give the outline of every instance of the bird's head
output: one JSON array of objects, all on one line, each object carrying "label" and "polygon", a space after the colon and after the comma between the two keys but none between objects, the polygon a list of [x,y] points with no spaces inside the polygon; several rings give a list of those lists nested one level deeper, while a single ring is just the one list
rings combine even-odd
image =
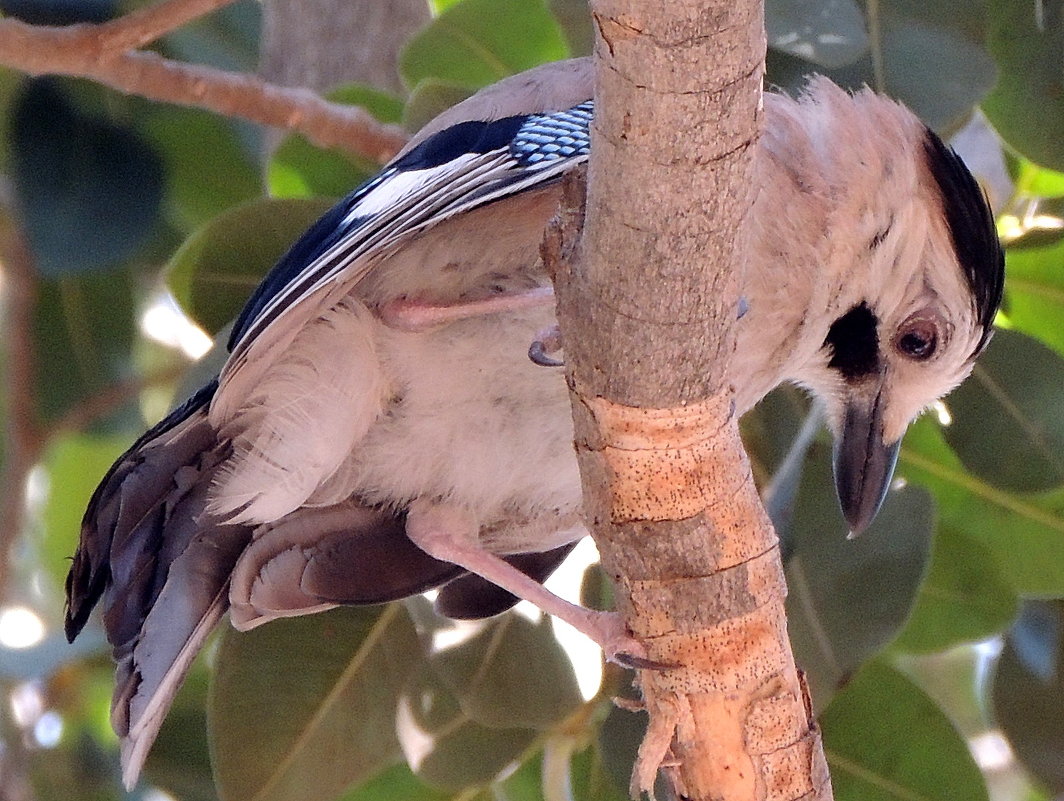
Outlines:
[{"label": "bird's head", "polygon": [[[859,533],[873,520],[888,490],[903,435],[909,424],[920,412],[965,380],[991,336],[993,319],[1003,297],[1004,257],[985,195],[957,154],[901,106],[866,91],[844,102],[836,88],[814,87],[813,102],[836,107],[832,124],[846,125],[845,113],[856,111],[870,128],[847,140],[845,131],[833,133],[837,152],[822,157],[840,173],[828,177],[834,214],[847,215],[856,223],[834,225],[842,241],[832,244],[826,302],[827,314],[819,318],[820,331],[810,331],[810,354],[793,378],[813,392],[824,409],[834,440],[834,473],[839,500],[852,533]],[[876,156],[862,155],[861,136],[871,141]],[[816,96],[818,89],[833,93],[825,100]]]}]

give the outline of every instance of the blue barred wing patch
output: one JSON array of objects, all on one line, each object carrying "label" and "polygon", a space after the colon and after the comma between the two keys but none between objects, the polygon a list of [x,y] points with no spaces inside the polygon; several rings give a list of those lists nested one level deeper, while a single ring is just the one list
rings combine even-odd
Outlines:
[{"label": "blue barred wing patch", "polygon": [[560,160],[586,158],[590,150],[590,125],[593,114],[593,101],[588,101],[569,109],[551,114],[530,115],[515,135],[510,147],[511,153],[520,166],[529,167]]}]

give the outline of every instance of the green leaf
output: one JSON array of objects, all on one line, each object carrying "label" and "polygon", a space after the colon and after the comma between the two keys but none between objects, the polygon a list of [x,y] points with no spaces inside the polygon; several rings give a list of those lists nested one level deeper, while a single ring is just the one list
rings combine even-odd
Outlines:
[{"label": "green leaf", "polygon": [[1002,577],[993,554],[984,544],[947,526],[940,528],[934,543],[929,574],[919,590],[916,605],[908,624],[892,647],[900,650],[919,653],[945,650],[961,643],[984,639],[1005,630],[1016,614],[1020,605],[1016,592]]},{"label": "green leaf", "polygon": [[792,553],[786,568],[788,584],[787,619],[796,661],[807,674],[816,706],[822,709],[833,692],[861,665],[894,637],[908,618],[928,565],[934,525],[934,505],[926,490],[911,485],[891,490],[876,520],[858,539],[847,539],[847,526],[836,506],[829,447],[813,444],[805,466],[791,526]]},{"label": "green leaf", "polygon": [[1020,762],[1055,794],[1064,792],[1064,720],[1061,711],[1064,707],[1064,604],[1056,601],[1051,603],[1028,603],[1008,637],[996,667],[992,688],[995,716]]},{"label": "green leaf", "polygon": [[538,732],[529,728],[491,728],[477,723],[466,711],[442,678],[426,665],[409,684],[400,702],[395,726],[404,756],[414,772],[422,781],[440,789],[458,791],[491,781],[535,741]]},{"label": "green leaf", "polygon": [[192,234],[173,257],[168,267],[167,283],[171,291],[188,314],[212,335],[238,314],[250,294],[269,270],[308,227],[330,207],[331,203],[325,200],[295,199],[278,200],[264,199],[227,211]]},{"label": "green leaf", "polygon": [[[974,107],[994,86],[997,75],[995,64],[986,50],[982,39],[975,36],[963,25],[963,15],[953,3],[922,3],[920,13],[884,13],[882,50],[887,93],[901,100],[932,128],[944,132],[953,131],[964,123]],[[973,3],[967,13],[977,14]]]},{"label": "green leaf", "polygon": [[261,3],[250,0],[242,0],[200,17],[170,33],[163,40],[167,52],[184,61],[200,64],[205,64],[234,72],[254,73],[259,64],[259,50],[261,19]]},{"label": "green leaf", "polygon": [[868,40],[863,13],[853,0],[820,0],[813,2],[806,0],[766,0],[765,7],[766,28],[769,46],[786,53],[800,57],[814,64],[829,68],[838,67],[853,62],[868,50]]},{"label": "green leaf", "polygon": [[1025,158],[1017,157],[1015,161],[1015,178],[1016,192],[1043,197],[1064,197],[1064,172],[1057,171],[1045,168]]},{"label": "green leaf", "polygon": [[1038,496],[1022,496],[999,489],[970,474],[944,441],[941,430],[928,416],[910,427],[901,451],[898,473],[910,481],[919,483],[934,492],[941,522],[979,542],[993,554],[1000,574],[1018,593],[1039,596],[1064,596],[1064,491]]},{"label": "green leaf", "polygon": [[222,637],[208,707],[211,746],[220,796],[225,801],[330,801],[351,783],[368,778],[396,760],[400,753],[394,730],[399,693],[422,656],[414,629],[400,604],[377,607],[343,608],[317,615],[276,621],[244,634],[227,629]]},{"label": "green leaf", "polygon": [[258,168],[247,144],[240,139],[238,125],[207,112],[176,106],[152,106],[140,126],[161,155],[166,168],[168,186],[164,204],[164,211],[177,229],[187,231],[203,224],[224,210],[256,198],[262,193]]},{"label": "green leaf", "polygon": [[971,377],[948,397],[947,403],[953,422],[943,430],[946,440],[971,472],[991,485],[1017,491],[1043,491],[1064,485],[1064,401],[1059,390],[1064,384],[1064,359],[1034,339],[1013,331],[999,331],[975,367]]},{"label": "green leaf", "polygon": [[594,39],[594,25],[592,21],[588,5],[588,0],[547,0],[548,7],[557,21],[565,39],[572,57],[585,56],[592,54]]},{"label": "green leaf", "polygon": [[79,110],[58,81],[51,79],[29,80],[14,106],[11,132],[14,184],[20,212],[39,272],[51,277],[88,272],[115,265],[129,258],[147,240],[156,223],[163,191],[163,169],[158,155],[135,131]]},{"label": "green leaf", "polygon": [[756,406],[742,417],[741,426],[744,445],[750,456],[755,479],[760,487],[764,487],[772,478],[791,449],[809,410],[809,401],[802,391],[792,386],[782,386],[772,391]]},{"label": "green leaf", "polygon": [[[289,135],[274,152],[267,167],[267,181],[269,193],[275,197],[307,197],[320,196],[336,198],[343,196],[377,172],[380,165],[366,159],[357,159],[337,150],[325,150],[312,145],[301,135]],[[393,95],[367,86],[351,84],[329,92],[326,96],[330,101],[363,107],[380,122],[399,123],[403,114],[403,102]]]},{"label": "green leaf", "polygon": [[473,93],[472,89],[452,82],[430,78],[423,80],[411,91],[404,110],[403,125],[407,130],[416,131],[445,110],[467,98]]},{"label": "green leaf", "polygon": [[861,670],[820,717],[827,760],[830,765],[835,801],[985,801],[988,797],[984,780],[965,743],[944,713],[914,684],[898,671],[879,663],[872,663]]},{"label": "green leaf", "polygon": [[346,792],[338,801],[449,801],[451,795],[427,785],[416,777],[407,764],[396,764],[386,769],[366,782]]},{"label": "green leaf", "polygon": [[128,271],[119,269],[65,276],[39,282],[34,324],[37,367],[37,396],[42,417],[53,420],[85,398],[107,388],[115,381],[129,377],[131,352],[135,334],[133,287],[132,277]]},{"label": "green leaf", "polygon": [[525,0],[515,3],[510,0],[464,0],[449,7],[408,43],[399,58],[400,73],[406,85],[412,89],[422,80],[437,79],[470,89],[476,89],[541,63],[567,58],[568,50],[558,25],[541,0]]},{"label": "green leaf", "polygon": [[991,0],[987,3],[989,27],[987,42],[1001,74],[992,92],[983,101],[982,108],[996,131],[1019,153],[1038,164],[1058,170],[1064,170],[1064,142],[1058,134],[1064,125],[1064,95],[1059,64],[1064,42],[1064,25],[1058,10],[1050,12],[1040,21],[1035,9],[1041,5],[1018,5],[1010,0]]},{"label": "green leaf", "polygon": [[[571,761],[570,772],[573,791],[572,797],[576,799],[592,799],[596,801],[627,801],[630,797],[628,791],[631,764],[628,773],[618,782],[607,772],[602,752],[596,742],[591,745],[575,755]],[[611,702],[610,710],[617,709]],[[666,797],[663,791],[658,797]]]},{"label": "green leaf", "polygon": [[789,91],[799,90],[812,72],[825,74],[841,86],[855,90],[867,85],[902,101],[926,123],[942,133],[958,129],[968,118],[973,108],[994,85],[997,70],[983,42],[983,12],[979,4],[958,4],[945,0],[894,0],[889,4],[879,4],[874,26],[870,20],[868,26],[870,35],[878,30],[879,37],[870,39],[870,52],[852,64],[834,68],[827,68],[771,48],[767,60],[769,81]]},{"label": "green leaf", "polygon": [[209,679],[206,655],[209,649],[203,650],[185,679],[171,707],[145,764],[144,777],[151,784],[164,789],[176,798],[186,801],[217,801],[210,761],[206,713]]},{"label": "green leaf", "polygon": [[484,623],[481,631],[458,644],[438,651],[429,659],[429,666],[443,681],[471,720],[488,727],[546,729],[569,715],[583,703],[572,665],[554,635],[550,621],[544,616],[535,624],[520,614],[511,613],[498,616]]},{"label": "green leaf", "polygon": [[[632,711],[611,705],[597,737],[597,744],[607,787],[628,789],[639,747],[645,736],[648,723],[647,714],[643,711]],[[656,783],[659,790],[662,782],[660,773]],[[655,793],[659,797],[663,796],[659,793]]]},{"label": "green leaf", "polygon": [[128,436],[75,433],[55,438],[49,445],[42,462],[48,479],[48,493],[42,515],[43,533],[41,552],[43,565],[58,587],[63,586],[70,564],[69,560],[78,542],[82,515],[95,488],[114,461],[131,444]]},{"label": "green leaf", "polygon": [[1009,324],[1014,328],[1036,337],[1052,347],[1060,354],[1064,355],[1064,327],[1059,323],[1064,317],[1064,270],[1059,269],[1064,260],[1064,242],[1057,242],[1047,246],[1032,248],[1009,249],[1007,257],[1006,305]]}]

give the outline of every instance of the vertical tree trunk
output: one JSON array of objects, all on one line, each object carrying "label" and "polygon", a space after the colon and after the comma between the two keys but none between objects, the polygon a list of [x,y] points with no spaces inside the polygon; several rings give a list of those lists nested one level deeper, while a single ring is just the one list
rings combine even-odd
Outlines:
[{"label": "vertical tree trunk", "polygon": [[428,0],[266,0],[263,4],[264,13],[260,72],[267,79],[280,84],[326,90],[342,83],[356,81],[394,92],[403,92],[396,66],[397,55],[405,42],[429,20]]},{"label": "vertical tree trunk", "polygon": [[[824,756],[787,638],[782,567],[776,537],[759,501],[739,436],[725,369],[732,354],[745,242],[743,222],[752,204],[752,159],[759,118],[765,41],[761,0],[596,0],[596,111],[583,234],[579,212],[570,209],[544,244],[548,265],[554,264],[586,508],[605,568],[616,584],[619,607],[652,659],[679,667],[641,671],[640,681],[651,722],[633,779],[633,790],[649,790],[662,764],[680,796],[695,799],[828,799],[831,793]],[[570,204],[583,195],[569,186]]]}]

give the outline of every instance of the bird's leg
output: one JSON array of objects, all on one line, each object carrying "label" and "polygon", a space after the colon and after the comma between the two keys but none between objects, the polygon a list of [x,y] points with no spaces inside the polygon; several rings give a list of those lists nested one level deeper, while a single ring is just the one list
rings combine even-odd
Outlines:
[{"label": "bird's leg", "polygon": [[411,541],[436,559],[453,563],[492,582],[520,598],[531,602],[543,611],[568,623],[598,644],[609,660],[631,667],[661,668],[666,666],[647,660],[645,648],[629,634],[621,617],[615,613],[591,610],[571,603],[549,591],[539,583],[494,554],[478,546],[477,539],[479,527],[473,515],[456,505],[419,500],[412,503],[407,513],[406,532]]},{"label": "bird's leg", "polygon": [[390,301],[380,307],[378,313],[382,321],[390,327],[411,332],[419,332],[461,320],[550,305],[554,303],[553,287],[547,286],[514,293],[507,293],[477,300],[436,305],[405,298]]}]

